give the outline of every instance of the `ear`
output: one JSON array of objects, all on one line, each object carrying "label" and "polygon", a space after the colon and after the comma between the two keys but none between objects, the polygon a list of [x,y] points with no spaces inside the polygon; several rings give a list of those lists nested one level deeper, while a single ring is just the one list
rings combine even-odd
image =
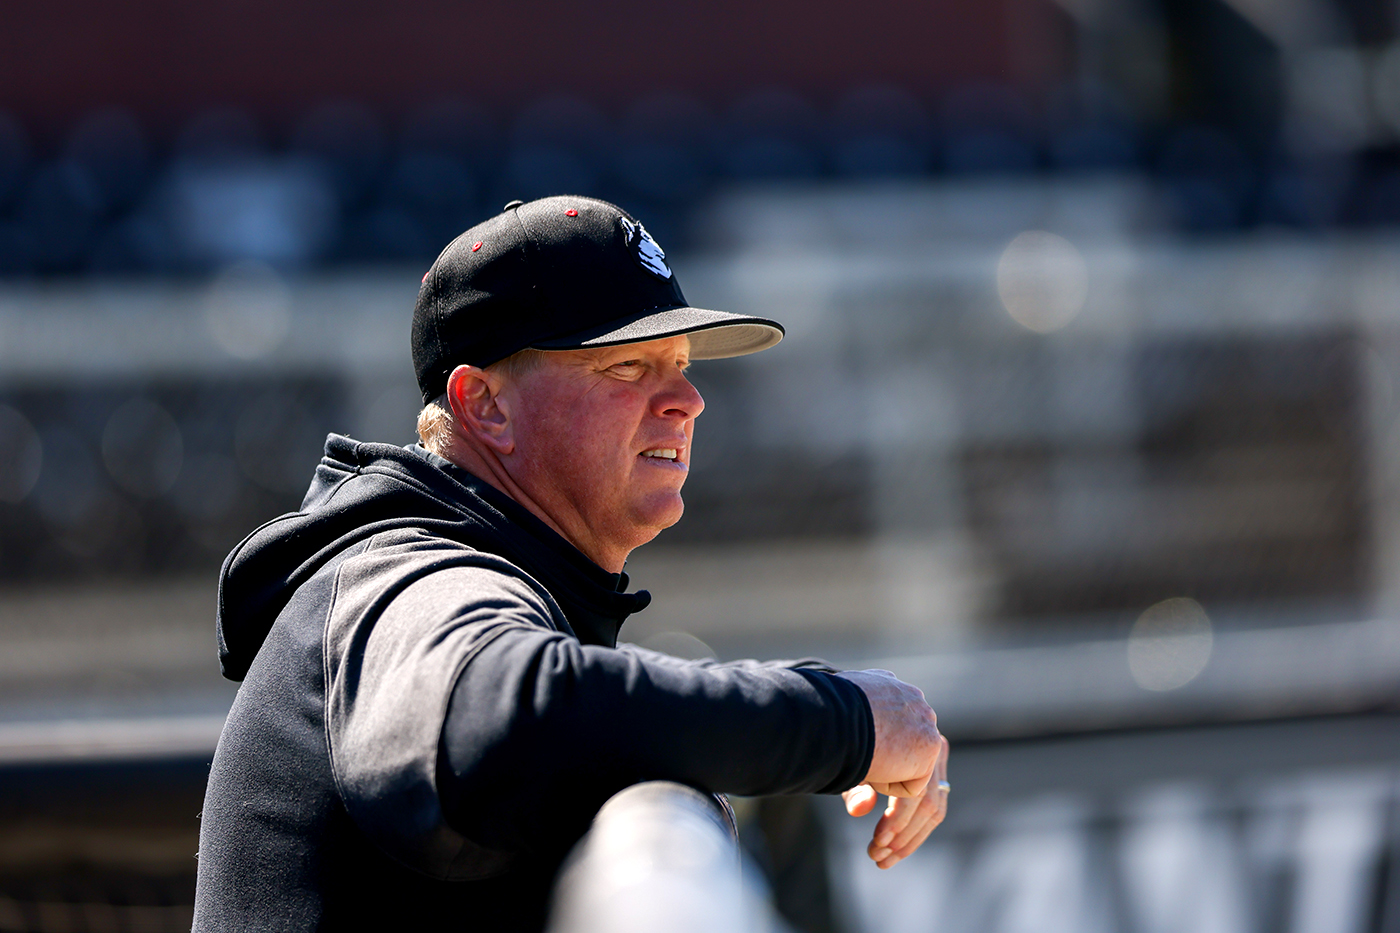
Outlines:
[{"label": "ear", "polygon": [[511,454],[514,448],[513,432],[507,404],[500,396],[501,380],[497,375],[471,365],[458,365],[448,377],[446,397],[460,432],[480,443],[499,455]]}]

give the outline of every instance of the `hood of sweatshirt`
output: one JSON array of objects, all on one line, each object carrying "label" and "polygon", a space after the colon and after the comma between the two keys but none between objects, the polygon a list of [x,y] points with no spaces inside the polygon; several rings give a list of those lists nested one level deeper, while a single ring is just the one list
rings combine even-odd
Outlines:
[{"label": "hood of sweatshirt", "polygon": [[587,644],[615,646],[618,631],[628,615],[646,607],[652,598],[646,590],[627,594],[628,576],[604,571],[524,507],[477,477],[416,445],[407,447],[361,442],[332,433],[300,510],[269,521],[246,537],[225,559],[219,581],[217,631],[222,673],[231,680],[242,680],[276,619],[297,589],[343,550],[378,533],[413,526],[506,559],[545,586],[563,611],[575,636]]}]

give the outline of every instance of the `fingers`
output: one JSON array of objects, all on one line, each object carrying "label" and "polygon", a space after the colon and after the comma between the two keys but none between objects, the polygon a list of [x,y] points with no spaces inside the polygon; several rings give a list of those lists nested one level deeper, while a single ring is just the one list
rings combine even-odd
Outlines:
[{"label": "fingers", "polygon": [[941,815],[923,824],[917,833],[904,845],[894,850],[885,859],[877,861],[877,866],[883,869],[891,868],[918,849],[931,833],[940,824],[942,819]]},{"label": "fingers", "polygon": [[901,783],[905,793],[897,795],[912,798],[922,797],[928,789],[931,781],[933,777],[932,773],[913,780],[907,780]]},{"label": "fingers", "polygon": [[873,835],[873,847],[894,849],[894,841],[909,825],[914,818],[924,798],[907,798],[891,797],[884,814],[876,825]]},{"label": "fingers", "polygon": [[864,816],[872,810],[877,800],[878,794],[869,784],[862,784],[841,793],[848,813],[854,817]]},{"label": "fingers", "polygon": [[[887,810],[868,849],[868,854],[880,869],[888,869],[914,852],[945,817],[947,794],[937,791],[917,800],[895,798]],[[896,829],[892,828],[901,820],[902,824]]]},{"label": "fingers", "polygon": [[871,787],[878,793],[900,798],[916,798],[923,795],[929,786],[933,776],[933,771],[928,774],[916,779],[892,783],[868,782]]},{"label": "fingers", "polygon": [[888,848],[902,857],[914,851],[927,835],[942,822],[946,815],[947,805],[947,794],[939,792],[921,799],[915,813],[906,825],[896,833]]},{"label": "fingers", "polygon": [[924,781],[925,793],[917,797],[891,796],[885,811],[877,825],[867,852],[880,869],[888,869],[914,852],[944,819],[947,811],[948,793],[946,786],[950,748],[947,737],[940,737],[940,747],[937,761],[929,778]]}]

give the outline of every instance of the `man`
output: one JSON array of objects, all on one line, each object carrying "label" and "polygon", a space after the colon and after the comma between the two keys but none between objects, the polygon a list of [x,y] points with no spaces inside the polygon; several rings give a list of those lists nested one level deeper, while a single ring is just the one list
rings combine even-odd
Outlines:
[{"label": "man", "polygon": [[243,682],[215,754],[202,819],[195,930],[365,927],[536,930],[543,926],[553,874],[600,804],[626,785],[648,779],[676,779],[717,793],[845,793],[851,813],[868,813],[877,792],[895,795],[871,842],[870,856],[886,868],[915,848],[944,815],[946,748],[922,694],[885,672],[837,673],[817,662],[697,664],[616,643],[622,620],[650,602],[647,592],[627,593],[627,554],[679,519],[693,427],[704,403],[683,374],[690,360],[754,353],[779,341],[783,330],[771,320],[688,307],[661,250],[636,221],[610,204],[576,196],[514,204],[450,244],[425,276],[413,319],[413,358],[425,405],[419,424],[424,446],[400,448],[331,436],[302,509],[256,529],[225,561],[219,590],[219,646],[224,675]]}]

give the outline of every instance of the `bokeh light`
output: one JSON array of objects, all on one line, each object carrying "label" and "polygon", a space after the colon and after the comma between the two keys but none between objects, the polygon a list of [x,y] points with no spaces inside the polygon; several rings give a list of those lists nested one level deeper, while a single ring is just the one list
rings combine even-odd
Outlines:
[{"label": "bokeh light", "polygon": [[1084,307],[1089,287],[1088,267],[1081,253],[1065,238],[1049,232],[1032,230],[1021,233],[1006,246],[997,265],[996,276],[997,291],[1007,312],[1016,322],[1033,331],[1047,333],[1063,328],[1073,320]]},{"label": "bokeh light", "polygon": [[282,276],[268,264],[244,260],[230,266],[213,279],[205,301],[205,319],[211,336],[230,356],[245,360],[260,359],[275,351],[286,337],[290,323],[290,292]]},{"label": "bokeh light", "polygon": [[1144,690],[1167,691],[1179,688],[1194,680],[1206,667],[1212,654],[1213,632],[1211,620],[1199,603],[1189,598],[1175,597],[1157,603],[1145,610],[1133,626],[1127,645],[1127,662],[1134,679]]}]

